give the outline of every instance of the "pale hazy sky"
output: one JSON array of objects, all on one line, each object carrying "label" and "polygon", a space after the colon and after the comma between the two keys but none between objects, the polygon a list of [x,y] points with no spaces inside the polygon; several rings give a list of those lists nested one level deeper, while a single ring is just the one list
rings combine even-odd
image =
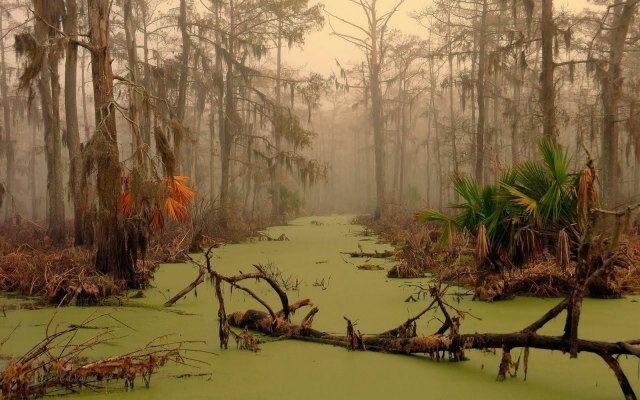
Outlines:
[{"label": "pale hazy sky", "polygon": [[[362,57],[356,47],[331,34],[331,28],[327,22],[322,31],[313,33],[307,36],[304,50],[294,49],[285,52],[284,59],[289,66],[317,72],[327,75],[333,70],[337,72],[335,65],[335,58],[344,66],[361,61]],[[427,31],[409,16],[411,12],[425,8],[431,4],[431,0],[406,0],[401,8],[390,22],[390,27],[409,34],[426,35]],[[364,15],[362,10],[355,5],[345,0],[318,0],[325,4],[325,9],[333,14],[354,22],[360,23],[364,22]],[[555,0],[555,8],[567,7],[573,9],[582,9],[588,4],[586,0]],[[381,12],[387,11],[395,4],[397,0],[377,0]],[[348,27],[335,19],[333,25],[336,30],[348,32]]]}]

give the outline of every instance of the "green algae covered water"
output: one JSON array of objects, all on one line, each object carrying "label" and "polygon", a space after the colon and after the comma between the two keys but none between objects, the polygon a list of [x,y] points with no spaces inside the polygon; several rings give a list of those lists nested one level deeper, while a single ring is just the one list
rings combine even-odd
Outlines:
[{"label": "green algae covered water", "polygon": [[[201,353],[194,356],[207,363],[191,367],[167,365],[154,375],[149,389],[145,389],[140,379],[134,391],[124,392],[122,382],[111,382],[105,391],[80,393],[81,398],[134,399],[381,399],[404,398],[453,399],[616,399],[623,398],[614,376],[603,361],[596,357],[582,354],[575,361],[558,352],[531,351],[527,381],[522,380],[522,366],[518,377],[496,382],[500,355],[472,350],[469,361],[459,363],[439,362],[418,356],[403,356],[365,352],[352,352],[331,346],[285,340],[262,343],[258,353],[236,350],[233,344],[226,350],[219,350],[216,321],[217,305],[211,285],[205,283],[170,309],[163,308],[162,303],[195,278],[197,269],[187,264],[161,265],[155,276],[154,287],[146,291],[146,297],[130,301],[127,307],[40,309],[21,307],[18,299],[0,298],[7,315],[0,314],[0,338],[7,336],[16,325],[21,325],[0,352],[0,368],[11,356],[21,354],[41,339],[49,322],[52,327],[64,328],[71,324],[79,324],[92,314],[109,313],[116,318],[101,318],[92,325],[99,329],[83,330],[77,340],[94,335],[102,329],[113,329],[113,340],[85,355],[91,358],[115,355],[139,348],[160,335],[172,335],[173,340],[205,340],[207,344],[200,347],[216,354]],[[291,241],[277,242],[256,242],[227,246],[214,250],[214,268],[224,273],[249,272],[255,263],[271,263],[279,268],[285,278],[300,282],[297,289],[288,292],[291,302],[309,297],[320,310],[314,321],[314,328],[338,334],[345,331],[344,315],[354,320],[362,333],[376,333],[395,327],[426,306],[427,299],[409,303],[403,301],[415,292],[405,281],[388,279],[385,271],[363,271],[356,268],[365,260],[352,259],[340,252],[356,251],[359,245],[367,252],[388,249],[370,238],[359,236],[362,227],[351,225],[349,216],[299,218],[288,226],[271,228],[268,233],[273,237],[285,234]],[[631,297],[618,300],[585,300],[581,323],[581,337],[596,340],[624,340],[640,337],[640,297]],[[466,296],[458,305],[483,319],[463,320],[462,332],[508,332],[521,329],[557,303],[557,299],[518,298],[511,301],[492,303],[473,302]],[[261,307],[254,301],[238,291],[227,294],[227,311]],[[630,359],[621,362],[635,390],[640,392],[640,363]],[[439,323],[426,315],[418,324],[419,333],[431,333]],[[250,283],[251,288],[275,305],[278,299],[265,287]],[[554,334],[561,332],[562,321],[558,320],[545,327],[543,333]],[[384,260],[371,260],[388,270],[392,265]],[[298,321],[306,312],[301,312],[293,318]],[[517,359],[519,350],[511,353]]]}]

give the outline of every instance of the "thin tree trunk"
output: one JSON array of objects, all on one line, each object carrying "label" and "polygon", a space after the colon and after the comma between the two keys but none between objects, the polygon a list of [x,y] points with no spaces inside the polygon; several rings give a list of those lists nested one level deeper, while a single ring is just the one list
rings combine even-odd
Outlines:
[{"label": "thin tree trunk", "polygon": [[[66,51],[65,76],[65,109],[67,134],[66,132],[70,164],[70,188],[72,193],[74,216],[74,243],[81,246],[84,242],[83,237],[83,220],[86,209],[86,198],[83,199],[81,183],[82,175],[82,156],[80,148],[80,135],[78,119],[77,98],[77,68],[78,48],[72,39],[68,41]],[[63,22],[65,34],[74,40],[78,33],[78,12],[76,0],[66,0],[66,12]]]},{"label": "thin tree trunk", "polygon": [[[178,87],[177,112],[177,118],[180,123],[184,125],[184,120],[186,112],[186,105],[188,85],[189,60],[191,43],[187,27],[187,9],[186,0],[180,0],[180,12],[178,22],[181,34],[182,42],[181,67],[180,72],[180,77]],[[176,166],[181,166],[184,160],[181,156],[180,142],[179,138],[174,137],[174,155],[176,158]],[[181,169],[186,169],[183,165]]]},{"label": "thin tree trunk", "polygon": [[282,143],[280,130],[282,129],[279,123],[281,119],[281,82],[282,60],[281,56],[282,50],[282,22],[279,22],[278,29],[276,67],[276,85],[275,89],[276,105],[274,122],[273,126],[273,130],[275,141],[275,147],[276,157],[274,161],[273,172],[272,199],[272,221],[276,223],[284,223],[283,218],[283,211],[281,207],[280,189],[282,184],[281,169],[281,162],[280,155]]},{"label": "thin tree trunk", "polygon": [[146,8],[142,7],[141,9],[143,33],[143,38],[144,76],[142,82],[144,86],[145,92],[142,105],[143,110],[141,119],[140,120],[140,131],[146,146],[150,149],[151,143],[151,114],[149,94],[151,83],[151,79],[150,77],[151,71],[149,63],[149,42],[148,44],[149,34],[147,30],[149,23]]},{"label": "thin tree trunk", "polygon": [[35,124],[29,124],[32,130],[32,145],[30,153],[29,170],[30,181],[29,184],[29,190],[31,198],[31,217],[33,221],[38,221],[39,217],[38,209],[37,176],[36,161],[37,163],[36,152],[36,139],[37,129]]},{"label": "thin tree trunk", "polygon": [[140,132],[139,111],[141,108],[141,102],[137,87],[138,81],[138,64],[135,26],[137,21],[134,20],[132,9],[132,0],[124,0],[123,9],[124,14],[125,36],[130,75],[129,76],[130,84],[128,88],[129,96],[129,125],[133,143],[134,159],[138,168],[143,168],[144,160],[143,138]]},{"label": "thin tree trunk", "polygon": [[229,15],[230,15],[228,43],[227,49],[228,55],[226,61],[227,71],[224,92],[224,98],[225,106],[222,118],[224,128],[219,133],[220,137],[221,155],[221,172],[220,195],[220,216],[219,220],[220,224],[224,229],[228,227],[230,211],[230,163],[233,138],[233,131],[236,127],[235,120],[235,107],[233,83],[233,62],[232,57],[234,57],[235,11],[234,0],[229,0]]},{"label": "thin tree trunk", "polygon": [[406,110],[407,105],[406,102],[406,97],[408,86],[407,82],[406,77],[402,80],[403,90],[402,92],[401,123],[400,152],[399,173],[398,204],[402,205],[403,202],[404,186],[405,175],[404,177],[405,164],[406,142],[407,133]]},{"label": "thin tree trunk", "polygon": [[[13,140],[11,139],[12,133],[9,93],[7,71],[7,66],[5,58],[5,51],[4,40],[0,39],[0,60],[2,72],[0,86],[0,96],[2,100],[3,108],[3,126],[0,126],[0,141],[4,141],[4,149],[6,161],[6,191],[12,195],[14,175],[15,174],[14,167],[15,161]],[[0,5],[0,32],[4,33],[3,26],[4,9]],[[11,214],[7,211],[5,216],[7,221],[11,218]]]},{"label": "thin tree trunk", "polygon": [[601,84],[602,89],[601,94],[603,109],[602,153],[603,179],[603,195],[605,205],[610,208],[617,207],[618,191],[617,179],[619,166],[618,161],[619,139],[619,133],[617,129],[618,111],[618,104],[622,94],[623,75],[621,65],[625,49],[625,42],[636,12],[640,4],[638,0],[616,0],[615,4],[612,30],[609,34],[609,43],[610,47],[608,69],[603,77]]},{"label": "thin tree trunk", "polygon": [[215,196],[215,147],[216,125],[216,120],[215,116],[217,112],[216,109],[217,98],[216,101],[212,102],[209,120],[209,129],[210,133],[209,142],[209,198],[213,206]]},{"label": "thin tree trunk", "polygon": [[33,2],[35,13],[41,17],[36,19],[35,28],[36,41],[42,46],[43,59],[38,84],[41,99],[45,141],[45,157],[47,165],[47,183],[49,236],[55,244],[62,244],[65,238],[65,229],[63,191],[61,141],[60,133],[59,100],[60,90],[57,71],[59,58],[55,46],[46,46],[47,44],[56,40],[55,21],[46,21],[47,16],[55,15],[55,13],[44,8],[59,5],[46,4],[39,0]]},{"label": "thin tree trunk", "polygon": [[448,30],[447,39],[449,43],[448,47],[449,51],[448,59],[449,73],[449,109],[450,127],[450,131],[452,146],[452,161],[455,173],[458,174],[458,162],[456,138],[456,132],[454,111],[453,102],[454,81],[453,70],[453,64],[452,35],[451,31],[452,27],[451,20],[451,8],[449,8],[447,16],[448,24]]},{"label": "thin tree trunk", "polygon": [[[84,132],[85,142],[89,141],[91,137],[91,128],[89,124],[88,109],[87,103],[88,104],[85,85],[86,85],[85,73],[86,69],[86,56],[87,50],[83,47],[78,50],[81,50],[80,57],[81,83],[80,87],[81,91],[82,102],[83,108],[83,116]],[[85,15],[85,2],[84,0],[80,2],[80,15],[84,17]]]},{"label": "thin tree trunk", "polygon": [[[471,145],[470,152],[474,157],[476,154],[476,146],[477,138],[474,132],[477,125],[476,116],[476,89],[475,85],[472,85],[470,96],[471,98],[471,140]],[[477,51],[478,44],[477,35],[473,35],[473,42],[471,64],[471,76],[476,78],[477,74],[477,60],[478,56]]]},{"label": "thin tree trunk", "polygon": [[[511,121],[511,161],[513,165],[517,164],[519,161],[519,141],[518,134],[519,130],[520,108],[520,82],[515,77],[516,80],[513,84],[513,103]],[[517,60],[518,57],[517,53],[514,58]]]},{"label": "thin tree trunk", "polygon": [[[442,162],[441,158],[440,137],[439,133],[438,112],[435,99],[435,89],[437,86],[436,77],[433,64],[433,58],[429,58],[430,88],[430,103],[431,113],[430,115],[433,122],[436,160],[436,166],[438,181],[438,209],[442,209],[444,201],[443,202],[444,184]],[[429,38],[429,52],[431,48],[431,38]]]},{"label": "thin tree trunk", "polygon": [[542,0],[541,23],[542,45],[542,69],[540,77],[541,83],[540,101],[543,113],[543,136],[548,139],[553,141],[557,141],[557,131],[555,99],[554,74],[553,43],[555,35],[555,28],[553,20],[553,0]]},{"label": "thin tree trunk", "polygon": [[374,219],[379,219],[386,211],[386,207],[385,148],[383,117],[382,98],[380,77],[381,71],[380,58],[382,49],[379,42],[378,22],[376,10],[376,0],[373,0],[371,5],[370,28],[371,53],[369,62],[370,80],[370,84],[372,107],[372,116],[374,143],[375,163],[376,189],[376,194],[377,200],[374,215]]},{"label": "thin tree trunk", "polygon": [[486,53],[486,40],[488,5],[488,0],[483,0],[482,7],[479,42],[479,56],[477,82],[476,85],[477,91],[478,117],[476,135],[476,154],[475,177],[478,184],[484,185],[484,177],[485,151],[484,147],[485,125],[486,114],[485,103],[485,91]]}]

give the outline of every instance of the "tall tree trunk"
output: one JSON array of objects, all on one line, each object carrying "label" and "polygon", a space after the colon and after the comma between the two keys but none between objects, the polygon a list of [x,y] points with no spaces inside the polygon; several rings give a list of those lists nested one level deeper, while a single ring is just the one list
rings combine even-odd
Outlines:
[{"label": "tall tree trunk", "polygon": [[275,140],[275,147],[276,157],[274,161],[273,172],[272,199],[272,221],[276,223],[284,223],[283,218],[283,213],[281,207],[280,188],[282,184],[281,169],[281,161],[280,156],[282,144],[281,131],[282,128],[279,123],[281,119],[281,84],[282,62],[282,22],[279,20],[277,41],[276,74],[276,85],[275,89],[276,105],[273,128]]},{"label": "tall tree trunk", "polygon": [[393,179],[392,196],[393,201],[399,204],[399,195],[400,161],[402,126],[402,95],[403,91],[402,78],[398,79],[398,87],[397,102],[398,104],[397,119],[396,123],[394,156],[394,169],[392,175]]},{"label": "tall tree trunk", "polygon": [[404,200],[403,196],[404,192],[404,184],[405,177],[404,173],[405,167],[406,140],[407,134],[407,127],[406,114],[407,100],[406,98],[408,86],[405,72],[405,75],[401,83],[403,89],[401,99],[401,128],[400,143],[399,166],[399,170],[398,205],[402,205]]},{"label": "tall tree trunk", "polygon": [[376,5],[376,0],[371,2],[370,29],[371,52],[369,61],[371,100],[372,102],[372,116],[374,143],[375,162],[376,194],[377,200],[374,215],[374,219],[378,219],[386,212],[385,157],[385,145],[381,85],[380,79],[381,73],[381,68],[380,61],[382,48],[379,40],[378,23]]},{"label": "tall tree trunk", "polygon": [[92,69],[96,126],[100,151],[97,163],[97,190],[99,205],[96,264],[98,271],[132,284],[134,279],[134,264],[126,251],[124,229],[119,203],[121,192],[121,169],[118,150],[114,100],[113,95],[113,77],[109,41],[109,18],[110,0],[88,0],[88,28],[92,48]]},{"label": "tall tree trunk", "polygon": [[[184,122],[186,113],[186,105],[188,86],[189,59],[191,43],[187,26],[187,7],[186,0],[180,0],[180,10],[178,22],[181,34],[182,42],[182,49],[181,60],[180,77],[178,87],[177,112],[177,119],[183,125],[185,133],[188,130]],[[174,154],[176,158],[176,166],[181,166],[182,171],[187,169],[182,163],[185,161],[180,148],[180,141],[178,137],[174,137]]]},{"label": "tall tree trunk", "polygon": [[558,137],[557,129],[555,99],[554,74],[553,42],[556,29],[553,20],[553,0],[542,0],[541,21],[542,49],[542,69],[540,77],[541,84],[540,101],[543,113],[543,137],[556,142]]},{"label": "tall tree trunk", "polygon": [[625,49],[625,44],[630,27],[640,4],[639,0],[616,0],[613,9],[614,16],[613,25],[609,34],[609,66],[602,79],[601,86],[601,96],[603,108],[602,156],[603,178],[603,195],[605,204],[609,209],[617,206],[619,188],[617,184],[618,166],[619,134],[617,129],[619,101],[621,97],[623,80],[621,64]]},{"label": "tall tree trunk", "polygon": [[129,77],[130,83],[128,90],[129,96],[129,124],[134,146],[134,159],[138,168],[142,168],[144,164],[144,158],[143,139],[139,129],[140,125],[139,119],[139,111],[141,108],[141,102],[137,87],[138,79],[138,64],[136,38],[136,22],[133,17],[132,0],[124,0],[123,8],[126,46],[130,75]]},{"label": "tall tree trunk", "polygon": [[[221,151],[221,172],[220,195],[220,212],[219,223],[224,228],[228,227],[230,211],[230,164],[233,139],[233,131],[236,127],[235,115],[236,113],[235,106],[233,82],[234,66],[232,58],[234,57],[235,14],[235,5],[234,0],[230,0],[228,4],[230,17],[229,26],[229,34],[227,40],[228,44],[227,49],[228,55],[226,59],[226,78],[224,90],[224,111],[221,109],[223,129],[219,131]],[[219,71],[221,78],[222,72],[222,67],[220,63]]]},{"label": "tall tree trunk", "polygon": [[47,45],[57,40],[57,33],[54,27],[57,25],[57,9],[47,9],[51,7],[61,7],[61,3],[47,4],[41,0],[35,0],[33,4],[35,13],[40,17],[36,19],[35,28],[36,39],[42,47],[43,58],[38,85],[41,99],[45,141],[45,157],[47,165],[47,183],[49,235],[53,242],[61,245],[65,238],[65,223],[63,193],[62,164],[59,105],[60,88],[59,84],[58,67],[59,56],[57,47]]},{"label": "tall tree trunk", "polygon": [[455,173],[458,174],[458,162],[456,138],[456,132],[454,111],[453,102],[454,83],[453,66],[452,32],[451,15],[451,7],[449,7],[447,16],[448,26],[447,40],[449,41],[448,48],[449,53],[448,55],[449,77],[449,109],[450,131],[452,146],[452,161]]},{"label": "tall tree trunk", "polygon": [[143,72],[144,74],[142,82],[145,90],[142,105],[143,112],[140,121],[140,133],[146,146],[150,149],[151,143],[151,112],[149,94],[151,83],[151,79],[150,77],[151,71],[149,63],[149,34],[147,30],[149,23],[146,7],[142,7],[140,13],[142,18],[143,40],[143,51],[144,63]]},{"label": "tall tree trunk", "polygon": [[[512,165],[516,165],[519,161],[519,139],[518,135],[519,131],[520,107],[520,81],[518,77],[518,72],[514,70],[513,93],[513,101],[512,105],[510,126],[511,130],[511,161]],[[518,64],[519,53],[518,55],[517,51],[514,55],[514,65],[516,69],[521,68]]]},{"label": "tall tree trunk", "polygon": [[85,77],[85,72],[86,66],[84,50],[80,58],[81,62],[81,92],[83,108],[83,121],[84,127],[85,141],[89,141],[91,135],[91,131],[89,123],[88,113],[87,108],[88,110],[88,104],[85,86],[86,82]]},{"label": "tall tree trunk", "polygon": [[83,235],[83,217],[86,210],[86,196],[83,200],[81,183],[82,175],[82,156],[80,148],[80,137],[77,104],[77,68],[78,48],[74,41],[78,33],[78,12],[76,0],[66,0],[66,13],[63,20],[64,32],[70,39],[67,44],[66,51],[65,76],[65,95],[66,133],[70,164],[70,188],[72,193],[74,216],[74,244],[79,245],[84,244]]},{"label": "tall tree trunk", "polygon": [[[476,146],[477,138],[474,132],[477,125],[476,118],[476,85],[472,85],[470,96],[471,100],[471,143],[470,153],[475,157],[476,153]],[[473,35],[473,42],[471,62],[471,76],[476,78],[477,74],[477,62],[478,56],[477,52],[478,44],[477,35]]]},{"label": "tall tree trunk", "polygon": [[475,177],[478,184],[483,185],[484,181],[485,148],[484,150],[486,109],[485,104],[485,82],[486,62],[487,28],[488,0],[483,0],[482,7],[480,27],[479,38],[479,54],[478,71],[476,87],[477,91],[478,115],[476,134],[476,154]]},{"label": "tall tree trunk", "polygon": [[33,221],[38,221],[39,217],[38,209],[37,176],[37,170],[36,165],[37,161],[36,154],[36,140],[37,128],[35,124],[29,123],[29,126],[32,130],[32,145],[30,153],[29,168],[29,174],[30,178],[29,187],[29,191],[31,199],[31,217]]},{"label": "tall tree trunk", "polygon": [[[11,138],[12,132],[10,106],[7,70],[7,66],[5,58],[5,51],[4,40],[0,37],[0,60],[2,72],[0,84],[0,96],[3,106],[3,124],[0,128],[0,141],[4,141],[4,149],[6,161],[6,191],[12,195],[14,175],[15,174],[14,167],[15,162],[13,141]],[[0,5],[0,32],[4,33],[3,26],[4,8]],[[11,219],[11,215],[7,211],[6,216],[7,220]],[[0,149],[2,146],[0,142]]]},{"label": "tall tree trunk", "polygon": [[216,128],[216,118],[217,108],[216,110],[217,102],[217,97],[212,96],[214,100],[211,105],[211,109],[209,119],[209,133],[210,131],[209,143],[209,199],[212,205],[213,205],[215,197],[215,184],[216,186],[215,178],[215,137],[217,133]]},{"label": "tall tree trunk", "polygon": [[[433,122],[436,160],[436,166],[438,181],[438,187],[437,191],[439,195],[438,200],[438,209],[442,209],[444,201],[443,200],[443,194],[445,190],[443,184],[445,180],[443,176],[443,172],[441,156],[440,137],[438,117],[438,110],[436,106],[435,95],[437,84],[437,80],[434,69],[434,62],[432,56],[429,59],[430,91],[430,117]],[[431,38],[429,38],[429,51],[431,51]]]}]

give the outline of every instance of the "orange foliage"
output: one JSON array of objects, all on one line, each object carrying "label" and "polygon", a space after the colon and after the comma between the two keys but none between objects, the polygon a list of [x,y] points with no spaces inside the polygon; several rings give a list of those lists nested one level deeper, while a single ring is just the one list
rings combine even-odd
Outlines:
[{"label": "orange foliage", "polygon": [[161,230],[164,226],[164,219],[168,218],[176,222],[187,222],[189,215],[189,206],[191,202],[195,197],[195,192],[187,186],[190,177],[182,176],[175,176],[172,178],[163,178],[162,185],[167,187],[163,199],[155,199],[150,206],[148,201],[142,201],[143,205],[134,203],[130,185],[130,177],[125,178],[123,182],[123,192],[120,198],[120,209],[124,215],[130,215],[136,211],[143,209],[148,217],[149,227],[154,230]]}]

